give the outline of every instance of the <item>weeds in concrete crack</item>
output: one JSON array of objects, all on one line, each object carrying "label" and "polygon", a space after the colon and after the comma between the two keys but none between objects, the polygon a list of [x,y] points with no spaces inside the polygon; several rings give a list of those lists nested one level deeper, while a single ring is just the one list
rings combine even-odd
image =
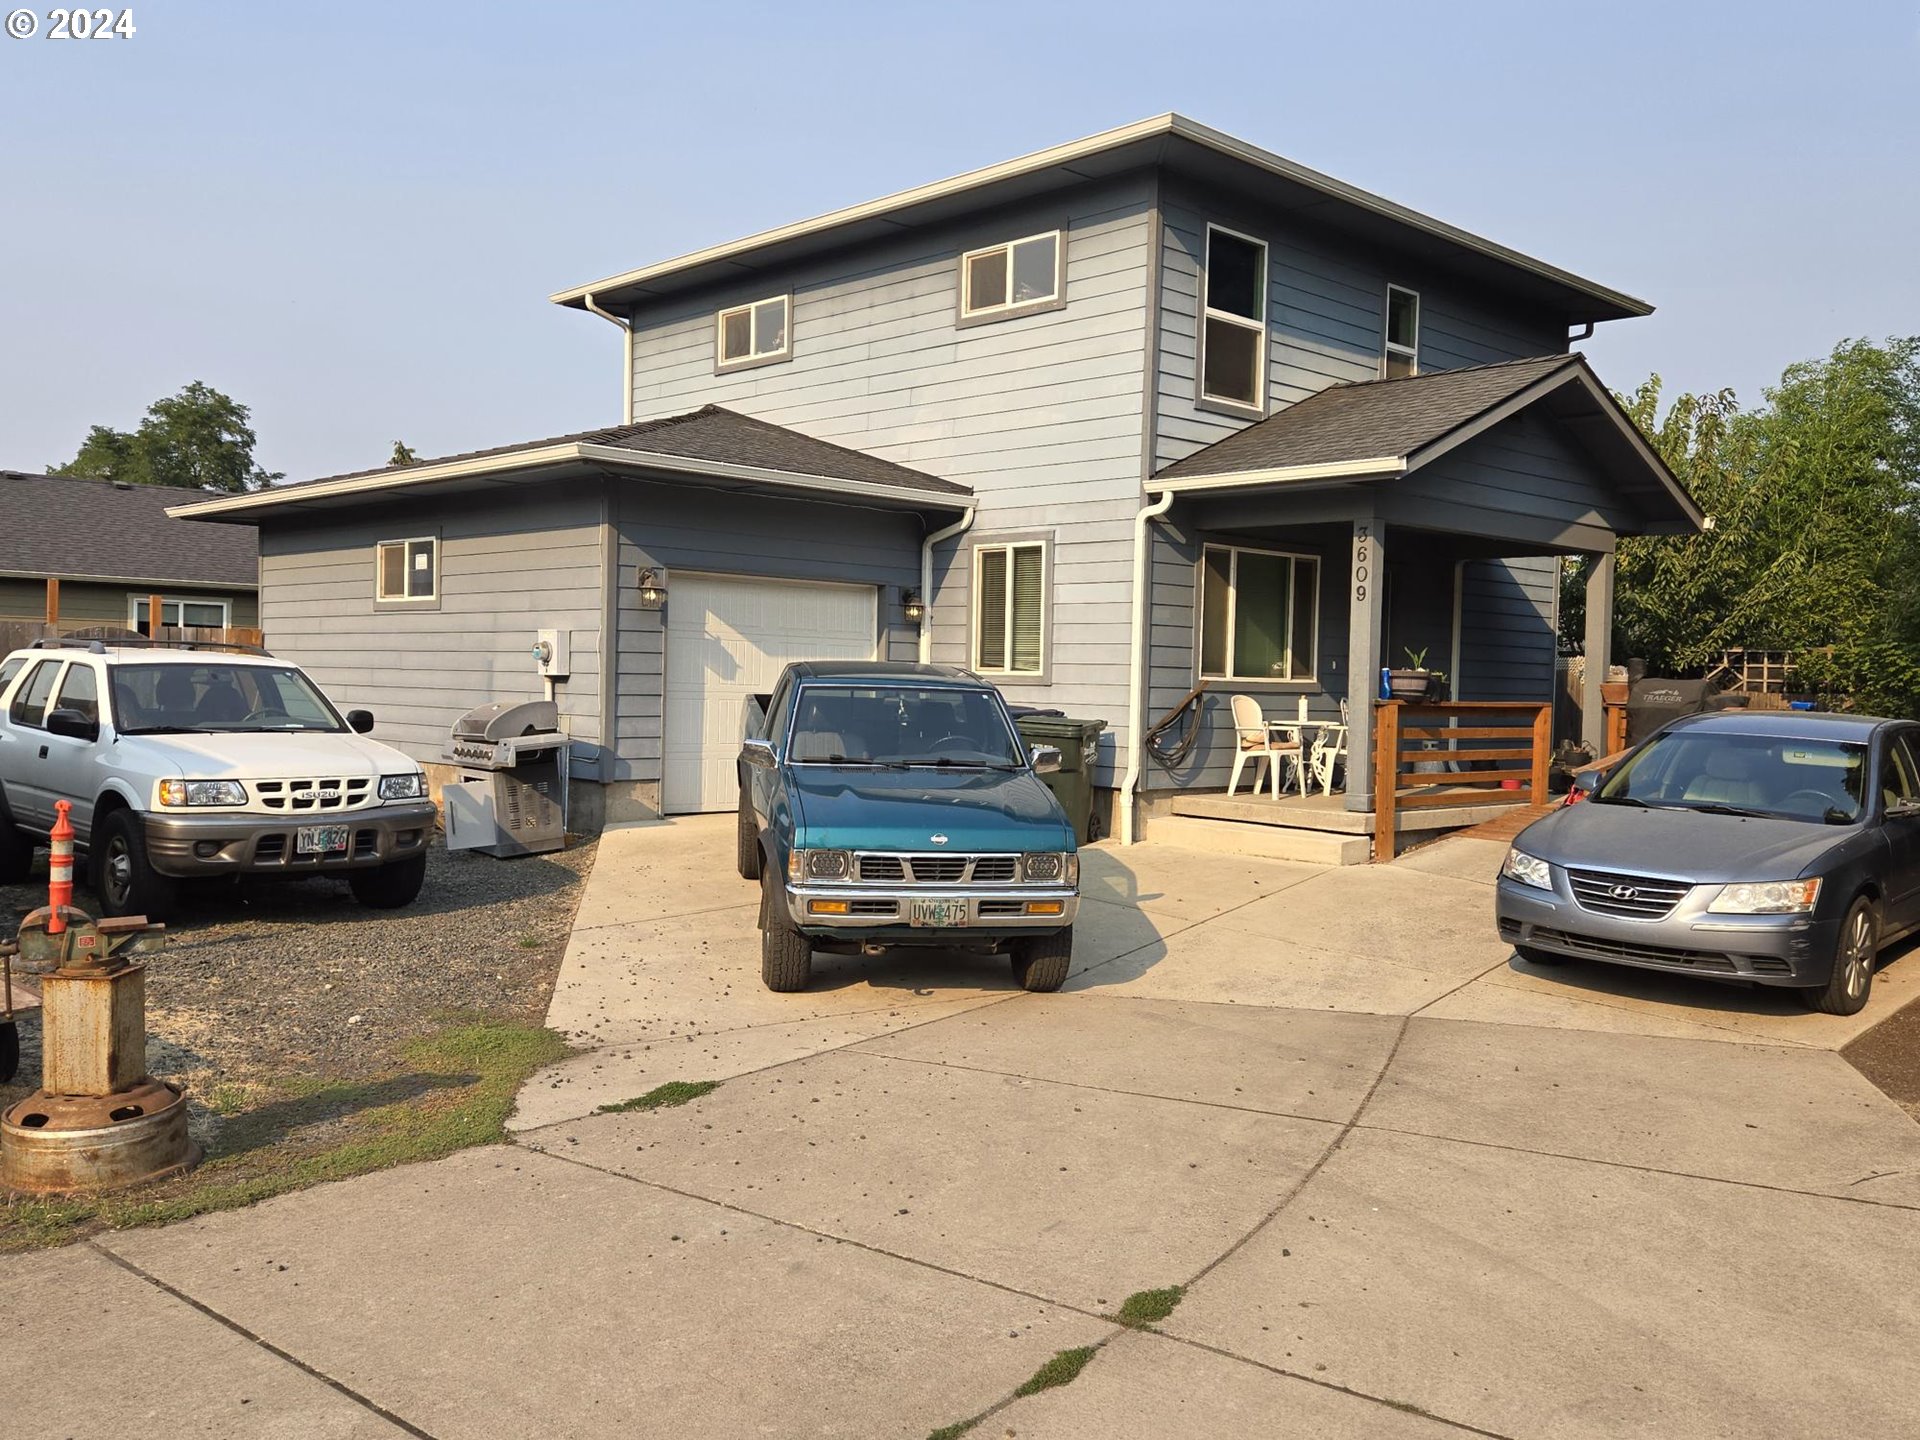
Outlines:
[{"label": "weeds in concrete crack", "polygon": [[679,1106],[704,1096],[718,1088],[720,1081],[683,1082],[676,1081],[666,1083],[643,1095],[620,1102],[600,1105],[595,1113],[617,1113],[652,1110]]},{"label": "weeds in concrete crack", "polygon": [[976,1426],[982,1416],[975,1417],[942,1427],[930,1433],[927,1440],[957,1440]]},{"label": "weeds in concrete crack", "polygon": [[1083,1346],[1058,1352],[1038,1369],[1033,1376],[1014,1392],[1016,1397],[1024,1397],[1071,1383],[1097,1352],[1098,1346]]},{"label": "weeds in concrete crack", "polygon": [[1169,1316],[1184,1296],[1186,1286],[1176,1285],[1161,1289],[1139,1291],[1129,1296],[1117,1312],[1105,1318],[1130,1328],[1140,1329],[1156,1324]]}]

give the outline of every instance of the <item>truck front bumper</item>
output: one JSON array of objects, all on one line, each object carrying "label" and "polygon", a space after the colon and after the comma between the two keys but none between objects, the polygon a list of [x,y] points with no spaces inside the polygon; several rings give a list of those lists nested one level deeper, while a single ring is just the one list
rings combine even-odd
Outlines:
[{"label": "truck front bumper", "polygon": [[[303,875],[374,867],[423,853],[431,841],[437,814],[431,801],[387,803],[365,810],[311,813],[285,817],[263,817],[255,813],[162,814],[144,811],[142,817],[148,861],[157,872],[182,879],[227,874]],[[349,831],[346,850],[323,855],[299,853],[296,837],[300,828],[340,825]]]},{"label": "truck front bumper", "polygon": [[[1039,886],[888,889],[870,886],[788,885],[785,893],[791,922],[802,932],[884,934],[893,939],[935,941],[944,935],[958,940],[971,933],[982,939],[1011,934],[1052,932],[1074,923],[1080,899],[1075,889]],[[965,908],[959,924],[914,924],[916,901],[958,902]]]}]

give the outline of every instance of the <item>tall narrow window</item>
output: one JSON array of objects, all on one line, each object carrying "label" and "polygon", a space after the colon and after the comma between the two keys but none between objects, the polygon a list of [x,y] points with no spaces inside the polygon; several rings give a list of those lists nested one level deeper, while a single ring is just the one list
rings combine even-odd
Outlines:
[{"label": "tall narrow window", "polygon": [[719,368],[762,363],[789,358],[789,296],[779,296],[720,311],[717,317],[716,362]]},{"label": "tall narrow window", "polygon": [[1207,232],[1207,250],[1203,286],[1201,353],[1201,399],[1264,411],[1265,385],[1267,246],[1262,242],[1210,225]]},{"label": "tall narrow window", "polygon": [[1029,308],[1055,305],[1063,294],[1060,269],[1061,233],[1054,231],[968,252],[961,259],[961,318],[966,319],[1000,315]]},{"label": "tall narrow window", "polygon": [[1200,672],[1203,679],[1306,680],[1314,679],[1318,625],[1319,561],[1314,557],[1229,546],[1205,546],[1200,569]]},{"label": "tall narrow window", "polygon": [[1046,556],[1044,541],[975,547],[975,610],[973,668],[984,673],[1038,675],[1044,671]]},{"label": "tall narrow window", "polygon": [[1382,371],[1383,376],[1390,379],[1414,375],[1418,372],[1419,297],[1417,292],[1389,284],[1388,288]]},{"label": "tall narrow window", "polygon": [[376,580],[376,600],[389,602],[432,600],[437,598],[438,540],[431,537],[381,542],[377,547]]}]

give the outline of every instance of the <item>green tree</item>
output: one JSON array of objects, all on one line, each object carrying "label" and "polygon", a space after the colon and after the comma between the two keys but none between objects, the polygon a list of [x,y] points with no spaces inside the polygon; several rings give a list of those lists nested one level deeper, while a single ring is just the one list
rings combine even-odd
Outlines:
[{"label": "green tree", "polygon": [[258,489],[283,477],[263,470],[254,460],[255,437],[248,408],[202,382],[194,380],[175,395],[153,402],[136,430],[124,433],[105,426],[92,427],[74,460],[49,470],[54,473],[222,492],[240,492]]},{"label": "green tree", "polygon": [[404,468],[419,464],[419,458],[416,452],[401,441],[395,441],[390,459],[387,463],[389,468]]}]

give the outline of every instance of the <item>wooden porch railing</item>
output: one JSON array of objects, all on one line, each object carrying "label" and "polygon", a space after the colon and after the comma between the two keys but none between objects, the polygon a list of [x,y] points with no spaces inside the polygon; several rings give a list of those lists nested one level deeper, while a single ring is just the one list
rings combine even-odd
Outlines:
[{"label": "wooden porch railing", "polygon": [[[1400,810],[1457,808],[1504,804],[1546,805],[1552,740],[1552,705],[1527,702],[1433,702],[1380,701],[1375,703],[1374,860],[1389,861],[1395,853],[1396,823]],[[1439,762],[1468,768],[1424,774],[1410,773],[1410,767]]]},{"label": "wooden porch railing", "polygon": [[1609,703],[1604,706],[1604,745],[1603,756],[1616,756],[1627,748],[1627,705]]}]

